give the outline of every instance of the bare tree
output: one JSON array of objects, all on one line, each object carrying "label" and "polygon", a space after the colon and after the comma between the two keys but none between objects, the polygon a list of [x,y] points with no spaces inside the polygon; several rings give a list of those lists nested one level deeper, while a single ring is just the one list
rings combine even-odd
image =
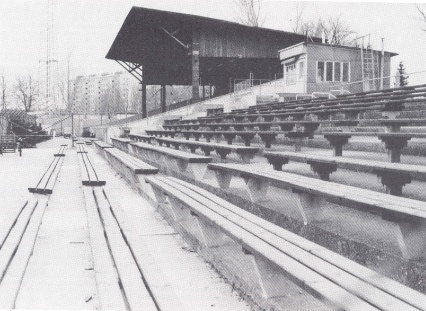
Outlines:
[{"label": "bare tree", "polygon": [[324,26],[326,35],[328,38],[330,44],[343,45],[348,43],[348,38],[352,35],[356,33],[356,32],[351,29],[351,27],[341,20],[340,16],[332,18],[331,17],[328,21]]},{"label": "bare tree", "polygon": [[422,31],[426,31],[426,10],[423,6],[422,8],[419,4],[416,4],[416,7],[420,15],[422,23],[423,23]]},{"label": "bare tree", "polygon": [[294,18],[293,23],[293,32],[305,35],[307,38],[312,37],[325,37],[329,44],[342,45],[347,45],[353,40],[350,40],[350,36],[356,33],[356,32],[352,30],[350,26],[343,21],[340,16],[335,17],[331,17],[327,20],[320,17],[316,20],[305,20],[303,17],[303,7],[301,8],[297,7],[295,20]]},{"label": "bare tree", "polygon": [[57,83],[57,87],[58,91],[59,99],[60,102],[65,104],[67,111],[69,111],[69,102],[68,104],[69,93],[68,95],[69,89],[68,84],[69,82],[67,77],[63,75],[60,75],[58,78]]},{"label": "bare tree", "polygon": [[113,88],[109,88],[107,89],[101,93],[100,100],[100,109],[99,113],[102,115],[106,115],[111,120],[111,116],[114,109],[112,108],[114,107],[115,95],[112,89]]},{"label": "bare tree", "polygon": [[6,78],[4,72],[3,72],[1,76],[0,86],[1,90],[1,95],[0,93],[1,99],[1,109],[6,109],[7,105],[7,100],[6,102],[7,96],[7,85]]},{"label": "bare tree", "polygon": [[234,4],[236,5],[238,9],[241,13],[241,17],[239,18],[239,22],[243,24],[255,27],[260,27],[264,24],[265,20],[265,16],[263,15],[262,10],[263,0],[234,0]]},{"label": "bare tree", "polygon": [[297,1],[296,5],[296,14],[295,18],[291,20],[293,23],[293,27],[292,31],[295,33],[302,34],[306,35],[308,29],[313,29],[315,25],[308,25],[314,23],[311,21],[308,22],[303,19],[304,10],[305,8],[303,2],[301,7],[300,5]]},{"label": "bare tree", "polygon": [[137,113],[141,111],[141,103],[142,99],[140,90],[139,89],[139,84],[134,84],[136,85],[131,86],[130,95],[130,110],[131,112],[135,112]]},{"label": "bare tree", "polygon": [[19,103],[24,107],[25,112],[31,111],[38,95],[38,86],[37,82],[33,79],[31,75],[27,77],[21,77],[17,78],[16,84],[14,90],[14,94]]}]

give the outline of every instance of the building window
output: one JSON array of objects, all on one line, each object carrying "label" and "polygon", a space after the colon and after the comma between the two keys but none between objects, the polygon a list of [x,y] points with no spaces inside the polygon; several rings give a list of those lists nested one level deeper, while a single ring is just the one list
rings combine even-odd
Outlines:
[{"label": "building window", "polygon": [[303,79],[305,73],[304,70],[304,62],[302,61],[300,62],[299,63],[299,79]]},{"label": "building window", "polygon": [[328,82],[332,82],[333,80],[333,62],[326,62],[326,81]]},{"label": "building window", "polygon": [[292,85],[296,84],[296,66],[295,64],[291,64],[286,66],[286,85]]},{"label": "building window", "polygon": [[294,70],[295,68],[295,64],[291,64],[293,65],[287,65],[286,68],[286,72],[289,72]]},{"label": "building window", "polygon": [[317,61],[317,73],[316,82],[322,82],[326,81],[329,82],[350,82],[350,63],[346,62],[331,62]]},{"label": "building window", "polygon": [[342,69],[342,81],[344,82],[348,82],[350,81],[349,76],[350,78],[350,70],[349,63],[341,63],[343,64]]},{"label": "building window", "polygon": [[341,81],[341,63],[339,62],[335,62],[334,65],[334,79],[332,80],[337,81]]},{"label": "building window", "polygon": [[324,62],[318,62],[317,67],[317,82],[321,82],[325,81],[324,78]]}]

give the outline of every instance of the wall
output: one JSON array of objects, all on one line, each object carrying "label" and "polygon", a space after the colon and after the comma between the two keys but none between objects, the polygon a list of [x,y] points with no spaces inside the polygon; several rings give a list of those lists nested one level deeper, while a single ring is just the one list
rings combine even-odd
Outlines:
[{"label": "wall", "polygon": [[[285,93],[307,93],[307,56],[305,53],[294,58],[288,59],[283,61],[283,72],[285,87]],[[294,70],[288,72],[287,69],[288,66],[294,66]]]},{"label": "wall", "polygon": [[172,117],[195,118],[206,115],[206,110],[212,108],[224,107],[224,112],[229,112],[234,109],[248,108],[249,106],[256,105],[257,96],[272,96],[277,94],[283,92],[284,88],[283,79],[279,79],[271,82],[256,86],[240,92],[220,96],[191,105],[163,113],[150,117],[132,122],[114,126],[96,126],[91,128],[97,138],[110,143],[110,137],[117,137],[123,133],[122,128],[126,127],[130,129],[131,133],[143,133],[147,129],[161,129],[164,120]]},{"label": "wall", "polygon": [[244,27],[240,29],[233,27],[228,27],[214,28],[204,27],[200,33],[200,57],[233,57],[256,58],[278,58],[278,51],[284,47],[290,46],[303,41],[303,36],[291,33],[286,33],[271,31],[267,31],[263,29],[248,28]]},{"label": "wall", "polygon": [[[345,89],[353,93],[364,91],[362,80],[362,70],[361,53],[360,49],[342,48],[342,47],[327,45],[308,44],[308,62],[307,85],[307,93],[318,92],[327,92],[332,89]],[[317,61],[325,61],[348,62],[350,63],[350,79],[349,83],[335,82],[316,82],[316,75]],[[385,53],[384,64],[384,77],[390,76],[390,72],[391,58],[389,53]],[[375,51],[374,59],[380,61],[381,54],[379,51]],[[390,86],[389,79],[384,79],[384,88],[389,88]],[[376,78],[380,77],[380,73],[376,73]],[[379,79],[377,79],[377,86],[379,83]]]},{"label": "wall", "polygon": [[123,122],[122,124],[113,126],[95,126],[90,128],[95,134],[98,139],[106,142],[111,143],[110,137],[119,137],[123,132],[122,128],[124,127],[129,128],[132,134],[143,134],[146,129],[162,129],[162,125],[165,119],[176,117],[189,118],[195,118],[199,116],[206,116],[206,109],[223,107],[223,101],[229,99],[230,95],[225,95],[201,102],[153,116],[128,123]]},{"label": "wall", "polygon": [[250,88],[234,93],[229,97],[229,101],[224,102],[224,112],[229,112],[235,109],[244,109],[250,106],[256,105],[258,97],[278,97],[277,94],[285,92],[288,87],[285,82],[285,79],[278,79],[273,81],[254,86]]},{"label": "wall", "polygon": [[[341,85],[341,82],[317,82],[316,78],[317,68],[317,61],[325,61],[348,62],[350,63],[350,81],[362,81],[361,62],[361,53],[359,50],[347,49],[336,47],[329,45],[322,46],[320,45],[308,45],[308,60],[307,83],[307,93],[318,92],[327,92],[331,89],[340,89]],[[358,92],[362,91],[362,84],[354,86],[349,92]]]}]

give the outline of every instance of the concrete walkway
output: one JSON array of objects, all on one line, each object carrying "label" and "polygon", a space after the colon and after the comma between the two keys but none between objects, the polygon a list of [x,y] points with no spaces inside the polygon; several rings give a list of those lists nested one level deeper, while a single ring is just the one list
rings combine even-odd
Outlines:
[{"label": "concrete walkway", "polygon": [[[154,263],[155,267],[145,267],[146,274],[155,271],[156,275],[152,276],[151,283],[156,284],[167,284],[172,287],[184,310],[193,311],[203,310],[232,311],[247,311],[251,309],[238,295],[233,289],[231,285],[226,283],[195,251],[189,247],[152,206],[135,191],[129,187],[118,173],[114,171],[106,161],[96,154],[94,158],[95,164],[101,174],[107,181],[105,190],[108,194],[115,212],[124,231],[130,237],[129,241],[136,253],[143,254],[144,261]],[[88,149],[92,154],[96,153],[95,149]]]},{"label": "concrete walkway", "polygon": [[39,232],[34,251],[24,278],[16,303],[16,308],[33,309],[64,309],[95,310],[96,287],[87,230],[86,213],[81,189],[80,172],[75,150],[68,149],[65,158],[63,165],[43,218],[43,222]]},{"label": "concrete walkway", "polygon": [[[102,303],[100,299],[109,293],[100,293],[97,284],[93,253],[89,233],[86,206],[82,190],[80,170],[75,149],[68,148],[64,162],[52,195],[50,196],[36,240],[34,250],[29,262],[19,290],[15,305],[17,309],[60,310],[101,310]],[[185,310],[249,311],[251,309],[227,283],[193,250],[174,232],[149,203],[127,185],[121,177],[97,154],[93,147],[86,147],[100,175],[108,182],[105,189],[111,201],[112,206],[134,252],[138,258],[147,280],[157,292],[157,297],[167,297],[171,290]],[[37,167],[37,173],[42,173],[38,161],[44,164],[45,157],[51,158],[54,152],[65,140],[58,138],[43,144],[25,155],[25,161],[15,161],[14,165],[19,167],[23,175],[32,166]],[[9,224],[14,213],[9,211],[18,209],[15,205],[19,200],[15,198],[4,205],[0,202],[4,218],[1,223]],[[24,190],[28,187],[29,179],[33,180],[39,175],[20,179],[20,184],[3,185],[10,195],[24,183]],[[2,162],[0,157],[0,169],[10,161]]]}]

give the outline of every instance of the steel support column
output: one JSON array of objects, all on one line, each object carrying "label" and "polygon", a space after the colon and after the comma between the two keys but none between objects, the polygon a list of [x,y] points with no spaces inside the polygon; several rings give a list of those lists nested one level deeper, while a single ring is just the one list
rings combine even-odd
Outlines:
[{"label": "steel support column", "polygon": [[146,88],[146,84],[142,82],[141,83],[141,88],[142,102],[141,112],[142,114],[142,118],[147,118],[147,103]]},{"label": "steel support column", "polygon": [[198,32],[194,30],[193,34],[192,49],[192,58],[191,56],[192,64],[192,99],[195,100],[199,100],[199,84],[200,74],[199,76],[200,68],[199,60],[200,46],[200,36]]},{"label": "steel support column", "polygon": [[141,84],[141,97],[142,95],[141,108],[142,118],[146,118],[147,116],[147,106],[146,89],[146,85],[143,81],[143,66],[140,64],[126,62],[120,61],[117,60],[117,63],[121,65],[124,69],[137,79]]},{"label": "steel support column", "polygon": [[166,85],[162,85],[161,88],[161,112],[166,112]]}]

